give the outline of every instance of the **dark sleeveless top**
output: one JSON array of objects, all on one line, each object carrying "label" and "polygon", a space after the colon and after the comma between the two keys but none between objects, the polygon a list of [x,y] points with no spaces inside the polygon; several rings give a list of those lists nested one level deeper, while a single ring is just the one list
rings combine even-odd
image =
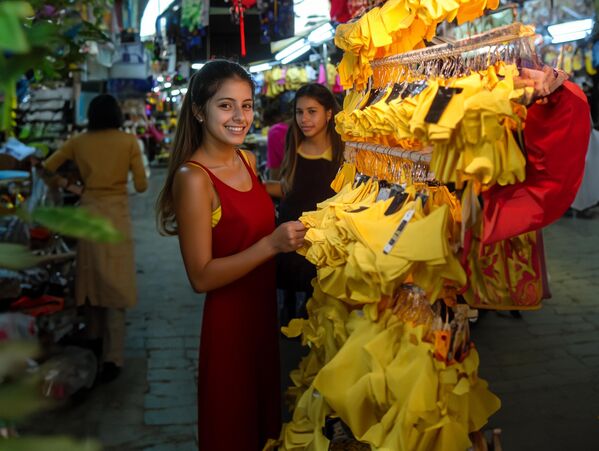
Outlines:
[{"label": "dark sleeveless top", "polygon": [[[198,421],[199,449],[208,451],[261,451],[268,438],[277,438],[280,432],[280,382],[274,260],[270,260],[236,281],[207,293],[204,308],[201,334],[198,383]],[[247,193],[233,188],[223,182],[204,166],[196,162],[188,162],[205,170],[210,177],[220,199],[222,215],[219,222],[212,230],[212,253],[214,258],[226,257],[241,252],[272,232],[275,226],[274,209],[271,199],[243,157],[245,167],[252,179],[252,187]]]},{"label": "dark sleeveless top", "polygon": [[[282,223],[287,221],[296,220],[301,216],[303,212],[315,210],[316,204],[329,198],[336,194],[330,186],[337,173],[339,165],[324,158],[310,159],[298,154],[293,185],[290,190],[280,202],[278,223]],[[295,253],[280,254],[277,258],[277,287],[283,289],[312,293],[311,281],[316,275],[315,267],[302,256]]]}]

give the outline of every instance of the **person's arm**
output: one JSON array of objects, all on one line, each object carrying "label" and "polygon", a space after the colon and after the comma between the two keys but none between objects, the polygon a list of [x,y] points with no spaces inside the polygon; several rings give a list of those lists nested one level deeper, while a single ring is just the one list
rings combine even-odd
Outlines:
[{"label": "person's arm", "polygon": [[276,181],[280,180],[281,174],[281,168],[279,167],[275,168],[268,168],[268,175],[270,180]]},{"label": "person's arm", "polygon": [[[280,252],[294,251],[302,246],[306,228],[299,222],[295,221],[282,224],[271,234],[261,239],[244,251],[222,258],[212,258],[212,234],[211,221],[213,188],[208,176],[202,169],[183,167],[176,173],[173,189],[180,247],[188,278],[194,290],[198,292],[206,292],[226,285],[242,277]],[[238,226],[244,228],[244,223]]]},{"label": "person's arm", "polygon": [[56,172],[66,161],[74,159],[74,144],[72,139],[69,139],[60,149],[55,152],[47,159],[40,164],[42,171],[42,177],[49,186],[55,186],[60,187],[77,195],[81,195],[83,190],[82,186],[75,184],[71,184],[68,179],[60,175],[56,174]]},{"label": "person's arm", "polygon": [[129,149],[130,159],[130,169],[133,175],[133,179],[135,190],[140,193],[146,191],[148,186],[148,183],[144,166],[140,147],[136,138],[134,135],[130,135],[130,145]]},{"label": "person's arm", "polygon": [[282,186],[280,181],[276,180],[269,180],[264,182],[264,185],[268,194],[272,197],[277,198],[282,198],[283,196]]},{"label": "person's arm", "polygon": [[533,91],[520,100],[522,104],[529,105],[540,100],[541,101],[552,93],[558,88],[568,79],[568,75],[562,71],[557,71],[548,66],[544,66],[541,70],[524,68],[520,70],[519,76],[514,79],[514,88],[522,88],[526,87],[533,88]]},{"label": "person's arm", "polygon": [[55,152],[48,158],[42,162],[42,166],[46,172],[52,174],[56,172],[66,161],[74,159],[74,146],[73,139],[69,139],[62,147]]}]

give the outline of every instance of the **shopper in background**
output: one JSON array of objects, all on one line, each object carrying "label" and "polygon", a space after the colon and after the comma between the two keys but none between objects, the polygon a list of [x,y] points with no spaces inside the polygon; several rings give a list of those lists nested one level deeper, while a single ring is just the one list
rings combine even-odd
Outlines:
[{"label": "shopper in background", "polygon": [[257,451],[263,448],[267,438],[279,436],[280,418],[280,388],[274,256],[280,252],[296,251],[302,245],[305,229],[299,221],[287,222],[275,229],[274,208],[271,200],[256,175],[255,156],[237,149],[243,142],[253,120],[253,79],[239,64],[217,59],[208,63],[192,76],[182,106],[166,181],[157,203],[158,223],[162,233],[178,236],[185,267],[191,284],[197,292],[207,292],[204,308],[200,347],[198,405],[199,449],[214,451]]},{"label": "shopper in background", "polygon": [[72,160],[79,170],[84,186],[80,205],[91,212],[109,219],[124,236],[124,241],[115,244],[99,243],[79,240],[77,247],[77,260],[75,297],[78,305],[83,306],[88,322],[88,339],[101,340],[103,362],[100,375],[101,380],[110,381],[118,376],[124,363],[125,311],[135,305],[137,301],[135,262],[127,189],[128,174],[131,170],[136,191],[141,192],[147,190],[147,180],[142,161],[142,155],[135,136],[118,130],[122,125],[123,117],[116,99],[109,95],[99,95],[92,100],[88,109],[88,131],[70,139],[43,163],[47,171],[54,172],[68,160]]},{"label": "shopper in background", "polygon": [[[303,86],[297,92],[292,105],[294,116],[287,135],[285,155],[281,167],[281,183],[267,183],[269,191],[273,196],[282,196],[279,208],[279,221],[283,222],[298,219],[303,212],[316,209],[316,204],[336,194],[330,186],[343,160],[344,147],[340,136],[335,130],[334,118],[340,108],[330,90],[323,85],[313,83]],[[312,294],[311,280],[317,275],[313,265],[295,252],[277,257],[277,287],[283,291],[283,308],[282,322],[299,315],[304,315],[303,309],[306,301]],[[302,311],[297,311],[298,305]]]},{"label": "shopper in background", "polygon": [[264,119],[265,125],[269,126],[267,137],[267,160],[268,178],[272,180],[280,180],[280,169],[285,153],[285,141],[287,132],[289,128],[289,118],[290,114],[282,103],[282,97],[280,96],[268,106],[264,112]]}]

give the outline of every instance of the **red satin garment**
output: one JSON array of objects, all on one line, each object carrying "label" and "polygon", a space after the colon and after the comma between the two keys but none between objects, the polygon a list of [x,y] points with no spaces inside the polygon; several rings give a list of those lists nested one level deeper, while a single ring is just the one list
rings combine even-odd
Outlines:
[{"label": "red satin garment", "polygon": [[483,193],[483,244],[489,244],[542,228],[560,218],[573,202],[582,180],[591,127],[589,106],[586,97],[580,88],[573,83],[566,81],[563,86],[553,93],[546,104],[534,104],[528,110],[524,134],[527,164],[525,182],[504,186],[495,185]]}]

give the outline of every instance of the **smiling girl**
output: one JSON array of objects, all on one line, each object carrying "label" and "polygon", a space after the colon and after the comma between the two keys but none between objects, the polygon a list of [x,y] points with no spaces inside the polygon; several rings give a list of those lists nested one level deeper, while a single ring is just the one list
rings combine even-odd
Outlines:
[{"label": "smiling girl", "polygon": [[186,272],[194,291],[207,293],[204,308],[200,347],[198,396],[198,432],[200,449],[214,451],[256,451],[262,449],[267,438],[279,435],[280,418],[279,367],[274,258],[277,253],[294,251],[302,245],[305,232],[303,225],[296,221],[286,222],[275,228],[273,203],[256,176],[254,156],[239,149],[252,123],[254,85],[250,75],[238,64],[222,60],[208,63],[191,78],[182,106],[166,181],[157,203],[158,224],[162,233],[178,236]]}]

